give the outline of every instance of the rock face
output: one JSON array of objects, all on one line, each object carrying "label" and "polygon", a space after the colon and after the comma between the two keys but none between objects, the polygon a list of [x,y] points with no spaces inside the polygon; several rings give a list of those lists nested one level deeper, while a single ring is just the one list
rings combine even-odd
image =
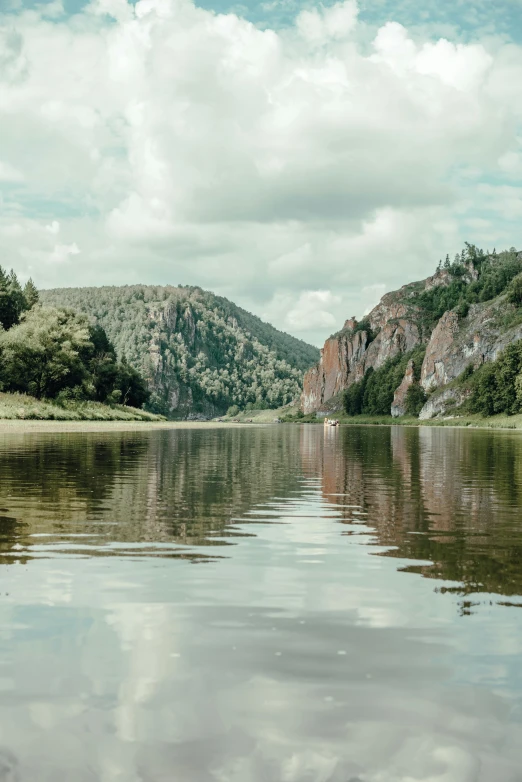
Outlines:
[{"label": "rock face", "polygon": [[386,294],[365,320],[364,325],[353,319],[347,320],[342,330],[327,340],[322,350],[319,363],[305,374],[301,404],[303,411],[309,413],[317,410],[332,398],[362,378],[370,367],[377,369],[388,359],[409,351],[422,342],[422,335],[419,326],[419,310],[410,299],[411,292],[420,286],[424,288],[424,283],[415,283],[392,293]]},{"label": "rock face", "polygon": [[467,318],[460,320],[455,312],[449,311],[443,315],[433,332],[427,347],[421,373],[421,384],[427,392],[433,392],[418,416],[422,419],[430,418],[436,415],[443,415],[461,404],[466,399],[461,390],[445,389],[444,386],[459,377],[470,364],[475,368],[488,361],[494,361],[503,350],[511,343],[522,339],[522,323],[505,330],[502,323],[506,308],[505,296],[501,296],[491,302],[473,305],[470,309]]},{"label": "rock face", "polygon": [[446,359],[454,344],[455,335],[458,329],[458,315],[454,312],[448,311],[442,317],[433,331],[427,347],[421,373],[421,384],[426,392],[445,384],[451,379],[448,375],[448,367]]},{"label": "rock face", "polygon": [[441,390],[441,393],[432,395],[427,401],[420,412],[419,417],[422,420],[427,420],[437,416],[446,415],[463,403],[469,395],[462,389],[449,388]]},{"label": "rock face", "polygon": [[476,367],[485,362],[495,360],[508,344],[522,338],[522,323],[506,330],[501,326],[506,304],[504,296],[490,302],[473,305],[466,319],[459,320],[458,314],[450,310],[444,314],[433,331],[427,349],[421,372],[421,384],[426,391],[432,391],[454,380],[471,364]]},{"label": "rock face", "polygon": [[[430,313],[423,310],[419,294],[437,288],[450,285],[453,279],[449,269],[439,268],[435,274],[423,281],[403,286],[400,290],[385,295],[378,304],[360,324],[353,317],[346,321],[342,330],[328,339],[322,349],[319,363],[306,373],[301,401],[302,408],[305,413],[326,409],[328,401],[362,378],[370,368],[378,369],[389,359],[411,350],[419,344],[428,343],[421,371],[421,385],[430,396],[421,413],[421,418],[427,418],[459,405],[465,400],[454,390],[439,391],[456,378],[471,364],[477,366],[486,361],[495,360],[508,344],[522,338],[522,323],[509,328],[504,326],[506,307],[511,307],[502,294],[487,302],[471,305],[466,317],[460,317],[456,311],[446,311],[432,330],[425,327],[430,321]],[[394,396],[391,413],[396,417],[404,414],[407,391],[414,381],[414,367],[409,364],[406,373]],[[460,280],[468,285],[478,279],[478,272],[473,263],[469,262],[461,266]],[[516,259],[522,261],[522,252]]]},{"label": "rock face", "polygon": [[415,381],[414,373],[415,369],[413,361],[411,359],[408,363],[404,377],[401,383],[395,392],[390,414],[394,417],[398,417],[404,415],[406,411],[405,405],[406,397],[408,391]]}]

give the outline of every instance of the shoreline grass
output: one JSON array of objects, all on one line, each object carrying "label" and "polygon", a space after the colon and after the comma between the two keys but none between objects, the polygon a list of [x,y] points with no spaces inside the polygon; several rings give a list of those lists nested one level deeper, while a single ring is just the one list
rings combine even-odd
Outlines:
[{"label": "shoreline grass", "polygon": [[167,420],[163,417],[140,409],[118,405],[110,406],[91,401],[81,402],[69,402],[63,405],[49,400],[39,400],[28,395],[13,393],[0,393],[0,420],[10,420],[29,421],[34,420],[63,421],[132,421],[157,422]]},{"label": "shoreline grass", "polygon": [[[473,414],[421,420],[411,416],[403,416],[396,419],[391,416],[377,416],[361,415],[352,417],[336,413],[329,416],[337,419],[342,426],[395,426],[418,427],[449,427],[491,429],[522,430],[522,414],[509,416],[501,415],[486,417],[479,414]],[[291,416],[283,417],[283,423],[296,423],[322,425],[324,421],[324,417],[317,418],[314,413],[303,417]]]}]

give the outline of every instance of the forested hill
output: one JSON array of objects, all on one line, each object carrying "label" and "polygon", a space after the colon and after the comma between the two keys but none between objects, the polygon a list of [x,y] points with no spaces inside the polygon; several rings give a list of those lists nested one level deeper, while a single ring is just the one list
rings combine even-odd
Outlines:
[{"label": "forested hill", "polygon": [[318,360],[319,352],[317,348],[280,331],[226,299],[196,287],[152,286],[135,285],[119,287],[67,288],[41,291],[42,304],[70,308],[88,315],[91,320],[105,329],[120,358],[124,357],[147,378],[152,393],[149,405],[154,410],[174,417],[223,414],[232,404],[240,407],[276,407],[289,402],[299,396],[304,372]]}]

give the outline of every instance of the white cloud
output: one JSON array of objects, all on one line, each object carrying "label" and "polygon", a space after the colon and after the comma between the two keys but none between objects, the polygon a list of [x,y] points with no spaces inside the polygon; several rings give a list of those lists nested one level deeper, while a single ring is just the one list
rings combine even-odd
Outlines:
[{"label": "white cloud", "polygon": [[330,40],[342,39],[349,35],[355,28],[358,15],[358,7],[355,0],[344,0],[344,2],[338,2],[331,6],[324,8],[301,11],[297,17],[296,22],[297,29],[308,42],[319,43],[324,43]]},{"label": "white cloud", "polygon": [[328,290],[315,290],[302,292],[296,304],[286,315],[285,323],[288,329],[295,332],[308,331],[312,329],[334,328],[336,324],[336,320],[331,311],[332,307],[340,303],[340,297],[333,294]]},{"label": "white cloud", "polygon": [[13,183],[22,182],[24,178],[22,173],[8,163],[0,160],[0,182],[11,182]]},{"label": "white cloud", "polygon": [[[444,39],[420,38],[394,22],[381,27],[368,47],[367,30],[358,22],[357,5],[351,0],[300,12],[292,29],[261,30],[234,14],[211,14],[187,0],[140,0],[134,8],[124,0],[92,0],[85,11],[67,19],[53,3],[52,15],[23,10],[0,19],[0,124],[2,131],[0,178],[17,185],[3,194],[1,227],[18,225],[23,231],[1,230],[2,252],[10,257],[22,276],[30,268],[39,285],[142,282],[199,284],[223,293],[259,313],[270,313],[276,325],[320,341],[354,312],[361,315],[376,292],[431,273],[441,256],[454,253],[476,225],[497,247],[520,244],[518,177],[522,112],[522,49],[514,45]],[[325,304],[310,295],[329,290],[335,297]],[[81,246],[82,264],[62,263],[73,256]],[[50,240],[58,223],[61,243],[49,246]]]},{"label": "white cloud", "polygon": [[46,231],[54,235],[58,234],[60,230],[60,224],[58,221],[54,220],[51,224],[47,225],[46,226]]}]

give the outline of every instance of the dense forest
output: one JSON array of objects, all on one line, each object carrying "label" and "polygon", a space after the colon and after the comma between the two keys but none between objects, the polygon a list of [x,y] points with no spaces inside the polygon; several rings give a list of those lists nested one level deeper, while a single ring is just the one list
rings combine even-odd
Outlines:
[{"label": "dense forest", "polygon": [[149,392],[142,377],[126,360],[118,361],[115,349],[101,326],[90,323],[87,317],[67,308],[45,307],[40,304],[38,291],[30,279],[22,289],[14,272],[7,273],[0,266],[0,391],[25,393],[40,399],[54,399],[62,403],[92,400],[109,404],[119,404],[140,407],[148,400]]},{"label": "dense forest", "polygon": [[318,359],[318,349],[280,331],[225,299],[195,287],[153,286],[136,286],[58,289],[41,292],[42,301],[53,306],[68,307],[86,314],[91,322],[103,326],[117,353],[146,377],[152,393],[148,405],[152,410],[174,417],[185,417],[191,414],[213,415],[225,412],[231,405],[241,409],[252,408],[274,408],[289,403],[299,397],[304,371]]}]

